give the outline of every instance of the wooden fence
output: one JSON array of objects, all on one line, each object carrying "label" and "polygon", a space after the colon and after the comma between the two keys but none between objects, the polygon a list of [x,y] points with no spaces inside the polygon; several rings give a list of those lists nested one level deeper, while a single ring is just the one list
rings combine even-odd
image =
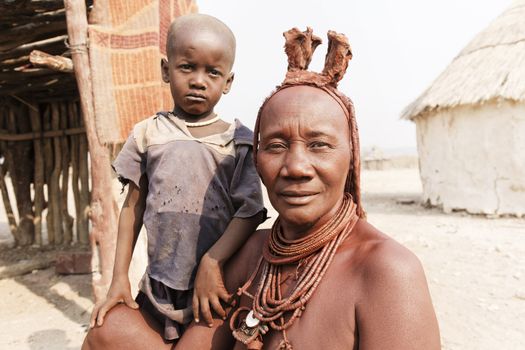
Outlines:
[{"label": "wooden fence", "polygon": [[[10,229],[17,246],[34,245],[42,246],[47,245],[57,246],[75,243],[85,245],[89,243],[89,217],[90,191],[88,161],[88,146],[79,102],[74,100],[58,100],[42,101],[36,104],[14,98],[0,100],[0,156],[3,160],[0,169],[0,188]],[[74,201],[75,213],[70,213],[68,202],[70,190]],[[11,181],[14,197],[10,196],[7,181]]]}]

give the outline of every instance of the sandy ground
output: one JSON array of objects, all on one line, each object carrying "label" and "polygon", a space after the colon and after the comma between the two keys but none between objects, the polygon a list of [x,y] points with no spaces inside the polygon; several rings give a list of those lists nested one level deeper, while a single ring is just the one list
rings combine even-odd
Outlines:
[{"label": "sandy ground", "polygon": [[[437,209],[425,209],[420,203],[421,186],[416,168],[378,171],[364,171],[362,175],[365,205],[371,223],[408,247],[420,258],[424,266],[440,325],[443,349],[510,350],[525,348],[525,219],[507,218],[491,219],[459,213],[445,215]],[[89,275],[67,276],[56,276],[52,268],[13,278],[0,280],[0,349],[78,349],[84,336],[92,303]],[[0,218],[0,242],[5,241],[8,235],[7,226]]]}]

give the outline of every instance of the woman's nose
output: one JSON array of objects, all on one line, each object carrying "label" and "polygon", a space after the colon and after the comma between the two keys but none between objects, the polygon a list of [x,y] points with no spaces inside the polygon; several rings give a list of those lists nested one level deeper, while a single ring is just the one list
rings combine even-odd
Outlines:
[{"label": "woman's nose", "polygon": [[281,174],[285,177],[300,179],[305,178],[311,178],[313,175],[313,167],[305,145],[299,144],[292,144],[289,149],[284,160],[285,161],[283,165]]}]

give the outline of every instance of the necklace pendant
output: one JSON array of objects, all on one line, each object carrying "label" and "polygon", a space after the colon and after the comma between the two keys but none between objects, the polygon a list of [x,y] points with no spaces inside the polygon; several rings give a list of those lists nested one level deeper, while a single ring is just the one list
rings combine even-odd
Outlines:
[{"label": "necklace pendant", "polygon": [[259,328],[258,326],[252,327],[247,326],[246,322],[244,320],[239,327],[235,329],[234,329],[232,333],[235,339],[246,345],[257,339],[259,335]]},{"label": "necklace pendant", "polygon": [[247,315],[245,321],[244,321],[248,327],[253,328],[258,326],[260,322],[260,320],[254,317],[254,314],[252,309]]},{"label": "necklace pendant", "polygon": [[262,342],[258,339],[262,339],[262,335],[266,334],[269,330],[268,326],[255,317],[252,309],[241,323],[238,328],[234,329],[232,333],[235,339],[246,345],[247,345],[248,349],[261,349],[257,346],[262,346]]}]

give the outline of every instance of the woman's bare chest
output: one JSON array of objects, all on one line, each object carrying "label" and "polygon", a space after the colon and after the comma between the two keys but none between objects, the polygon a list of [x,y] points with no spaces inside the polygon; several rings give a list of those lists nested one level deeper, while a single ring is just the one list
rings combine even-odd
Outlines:
[{"label": "woman's bare chest", "polygon": [[[303,311],[284,332],[276,327],[283,323],[277,320],[273,326],[268,324],[264,325],[268,330],[265,335],[263,328],[259,326],[254,329],[259,335],[258,339],[262,340],[263,344],[262,349],[277,349],[286,338],[292,345],[294,349],[306,350],[311,349],[353,349],[357,337],[355,317],[355,294],[352,288],[346,288],[344,283],[339,280],[333,280],[333,274],[327,273],[326,278],[321,281],[315,292],[305,306]],[[283,270],[281,282],[281,291],[285,297],[293,292],[297,279],[296,271],[292,269]],[[246,319],[247,312],[253,308],[253,299],[247,295],[243,295],[239,303],[245,310],[239,319],[238,325]],[[255,295],[257,290],[257,282],[248,289],[248,294]],[[237,342],[234,349],[247,349],[241,343]],[[284,313],[284,321],[291,317],[291,313]]]}]

